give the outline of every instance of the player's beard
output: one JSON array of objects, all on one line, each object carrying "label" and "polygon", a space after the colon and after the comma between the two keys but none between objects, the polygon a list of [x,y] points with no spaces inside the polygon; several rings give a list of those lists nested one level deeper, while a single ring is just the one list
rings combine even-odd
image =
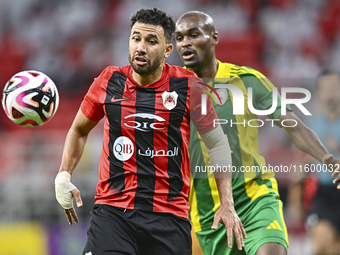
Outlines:
[{"label": "player's beard", "polygon": [[190,68],[195,70],[197,69],[198,71],[201,67],[202,69],[202,64],[201,60],[197,54],[193,57],[195,58],[191,60],[184,60],[182,57],[182,60],[184,64],[187,68]]},{"label": "player's beard", "polygon": [[203,53],[199,51],[193,50],[194,54],[195,54],[193,59],[191,60],[184,60],[182,56],[182,58],[184,65],[188,68],[190,68],[194,70],[199,70],[205,67],[213,58],[214,54],[213,52],[209,52]]},{"label": "player's beard", "polygon": [[183,61],[184,65],[188,68],[194,68],[199,67],[200,62],[198,61],[200,60],[196,60],[191,62],[189,61]]},{"label": "player's beard", "polygon": [[137,65],[134,61],[134,57],[136,56],[131,57],[130,52],[128,58],[129,59],[129,63],[130,63],[134,71],[140,75],[143,75],[152,73],[154,71],[161,65],[162,61],[162,56],[160,56],[157,58],[152,62],[151,63],[149,59],[145,60],[147,61],[147,64],[142,66]]}]

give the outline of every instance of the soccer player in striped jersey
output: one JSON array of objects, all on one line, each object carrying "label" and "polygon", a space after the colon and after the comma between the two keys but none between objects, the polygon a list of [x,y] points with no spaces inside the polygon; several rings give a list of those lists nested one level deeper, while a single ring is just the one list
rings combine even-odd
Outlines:
[{"label": "soccer player in striped jersey", "polygon": [[[99,165],[99,178],[87,241],[83,253],[96,255],[113,254],[149,255],[154,254],[180,254],[187,255],[191,254],[191,225],[188,218],[189,213],[190,167],[188,148],[190,133],[190,119],[194,122],[208,148],[214,165],[227,166],[231,163],[231,154],[228,142],[220,126],[214,128],[213,119],[217,117],[211,102],[206,107],[208,116],[200,115],[200,106],[190,110],[190,105],[199,106],[199,99],[204,92],[199,87],[202,80],[197,78],[196,74],[182,68],[166,64],[165,60],[171,53],[174,47],[170,43],[175,27],[173,19],[160,9],[142,9],[132,16],[128,58],[130,64],[122,67],[108,66],[94,81],[84,99],[66,138],[60,169],[55,181],[57,199],[64,211],[70,224],[78,219],[72,204],[72,196],[74,196],[78,207],[82,206],[79,190],[71,182],[71,175],[81,157],[89,133],[105,116],[103,144]],[[238,249],[242,249],[245,232],[233,206],[231,184],[231,178],[216,178],[221,194],[221,207],[215,219],[217,225],[220,221],[228,228],[230,244],[233,232],[237,239]],[[227,151],[226,158],[223,151]]]},{"label": "soccer player in striped jersey", "polygon": [[[287,255],[288,243],[288,236],[282,210],[282,203],[279,196],[278,185],[273,172],[262,173],[262,171],[245,173],[241,172],[242,167],[265,166],[265,159],[259,154],[258,145],[258,128],[245,125],[251,119],[258,119],[245,104],[244,115],[233,115],[233,95],[228,89],[221,89],[217,91],[221,97],[222,105],[215,105],[215,110],[219,119],[227,120],[235,125],[222,125],[223,131],[227,134],[232,154],[233,165],[238,171],[232,181],[232,185],[235,208],[242,222],[247,234],[243,251],[228,247],[224,228],[220,226],[216,231],[211,230],[215,213],[221,204],[215,180],[211,178],[195,178],[196,166],[210,166],[209,156],[200,136],[197,132],[195,127],[191,127],[190,152],[192,174],[190,199],[190,218],[204,254],[211,255],[245,254],[250,255]],[[219,62],[215,56],[215,46],[218,42],[218,34],[215,30],[212,18],[205,13],[194,11],[183,14],[176,23],[175,37],[177,49],[186,68],[194,72],[205,81],[210,80],[215,87],[217,83],[227,83],[237,87],[243,92],[245,98],[248,98],[247,89],[252,88],[253,106],[259,110],[266,110],[272,107],[272,96],[273,84],[261,73],[249,67],[242,67],[232,64]],[[330,155],[313,132],[299,120],[288,106],[286,115],[281,115],[281,105],[279,99],[277,109],[268,117],[279,120],[294,119],[297,123],[295,128],[287,127],[285,129],[297,147],[323,163],[335,165],[339,160]]]}]

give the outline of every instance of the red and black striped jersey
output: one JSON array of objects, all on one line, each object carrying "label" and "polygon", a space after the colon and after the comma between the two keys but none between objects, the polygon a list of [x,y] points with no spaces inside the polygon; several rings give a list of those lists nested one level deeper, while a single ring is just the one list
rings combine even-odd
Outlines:
[{"label": "red and black striped jersey", "polygon": [[94,80],[81,105],[81,110],[87,118],[97,121],[105,116],[103,145],[99,165],[99,180],[95,197],[95,204],[107,204],[123,208],[145,210],[157,212],[171,213],[181,217],[187,218],[189,209],[188,198],[190,190],[190,164],[188,150],[190,131],[190,119],[199,131],[206,131],[213,127],[213,120],[218,118],[209,99],[208,101],[207,115],[201,115],[201,94],[205,93],[200,89],[192,89],[200,86],[201,80],[193,73],[180,67],[165,64],[161,78],[157,81],[147,86],[139,86],[132,77],[132,66],[128,65],[121,67],[109,66]]}]

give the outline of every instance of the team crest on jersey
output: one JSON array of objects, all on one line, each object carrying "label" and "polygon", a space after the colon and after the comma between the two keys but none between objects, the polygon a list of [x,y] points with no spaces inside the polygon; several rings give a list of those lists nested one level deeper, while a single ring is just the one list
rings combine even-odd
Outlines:
[{"label": "team crest on jersey", "polygon": [[175,91],[171,92],[164,91],[163,95],[162,93],[163,103],[164,107],[168,109],[169,110],[171,110],[176,107],[177,103],[178,94]]},{"label": "team crest on jersey", "polygon": [[[228,99],[228,93],[226,89],[216,89],[216,91],[219,96],[221,100],[222,104],[221,106],[225,104]],[[217,102],[218,102],[218,99],[216,95],[214,93],[213,95],[214,97]]]}]

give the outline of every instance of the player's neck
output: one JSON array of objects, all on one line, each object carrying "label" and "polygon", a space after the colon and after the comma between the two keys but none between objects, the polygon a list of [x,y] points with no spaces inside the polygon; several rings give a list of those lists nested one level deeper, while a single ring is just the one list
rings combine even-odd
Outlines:
[{"label": "player's neck", "polygon": [[136,83],[142,86],[147,86],[159,80],[162,76],[164,64],[163,62],[157,69],[150,73],[141,75],[137,73],[133,70],[132,75],[133,78]]},{"label": "player's neck", "polygon": [[217,72],[218,67],[218,63],[216,60],[215,56],[213,57],[212,57],[210,61],[203,66],[196,70],[194,70],[197,75],[201,78],[211,78],[211,79],[215,78],[215,76]]}]

